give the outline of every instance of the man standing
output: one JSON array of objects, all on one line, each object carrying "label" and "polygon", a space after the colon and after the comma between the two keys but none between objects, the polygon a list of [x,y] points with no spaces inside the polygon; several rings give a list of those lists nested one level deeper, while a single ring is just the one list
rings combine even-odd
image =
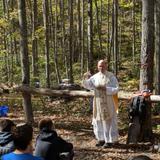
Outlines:
[{"label": "man standing", "polygon": [[119,134],[118,133],[117,118],[117,114],[114,105],[113,95],[117,94],[118,90],[118,82],[116,78],[113,74],[113,73],[107,71],[107,62],[104,60],[100,60],[97,65],[98,69],[99,72],[94,75],[90,77],[90,74],[86,73],[84,74],[84,78],[83,83],[84,87],[90,90],[94,90],[93,111],[93,119],[92,121],[94,133],[98,142],[95,146],[102,146],[105,148],[111,147],[113,143],[117,142]]}]

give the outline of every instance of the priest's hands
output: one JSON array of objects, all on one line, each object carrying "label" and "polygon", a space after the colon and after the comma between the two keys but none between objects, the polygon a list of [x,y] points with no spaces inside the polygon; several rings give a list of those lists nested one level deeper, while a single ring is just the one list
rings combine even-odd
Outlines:
[{"label": "priest's hands", "polygon": [[89,79],[91,76],[91,74],[89,70],[88,72],[84,73],[83,78],[84,79]]},{"label": "priest's hands", "polygon": [[101,90],[106,90],[106,87],[104,86],[99,86],[97,87],[96,88],[96,89]]}]

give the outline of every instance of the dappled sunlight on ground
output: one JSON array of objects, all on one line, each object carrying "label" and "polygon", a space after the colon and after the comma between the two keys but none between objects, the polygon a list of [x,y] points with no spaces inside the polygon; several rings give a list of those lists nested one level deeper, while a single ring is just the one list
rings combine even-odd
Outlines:
[{"label": "dappled sunlight on ground", "polygon": [[[127,115],[127,111],[126,107],[128,102],[127,103],[123,101],[119,103],[120,105],[118,120],[120,137],[119,140],[119,144],[116,144],[113,148],[109,148],[105,149],[95,147],[96,141],[93,132],[91,122],[92,117],[92,113],[89,108],[89,100],[81,98],[75,98],[69,101],[60,99],[54,99],[54,101],[43,101],[39,100],[33,103],[33,107],[35,119],[34,128],[34,141],[35,143],[35,138],[38,132],[37,123],[38,125],[39,120],[45,117],[50,117],[54,121],[58,134],[62,137],[68,141],[73,143],[75,150],[75,160],[127,160],[130,156],[135,155],[143,154],[147,155],[153,159],[156,160],[160,159],[160,154],[152,151],[152,145],[148,143],[149,144],[142,144],[135,146],[126,146],[127,131],[128,123]],[[15,107],[10,108],[10,113],[7,115],[17,123],[24,122],[24,114],[23,109],[20,105]],[[160,121],[160,117],[158,116],[153,118],[153,124],[158,125]],[[160,132],[155,127],[153,132],[156,132],[158,141],[160,142]]]}]

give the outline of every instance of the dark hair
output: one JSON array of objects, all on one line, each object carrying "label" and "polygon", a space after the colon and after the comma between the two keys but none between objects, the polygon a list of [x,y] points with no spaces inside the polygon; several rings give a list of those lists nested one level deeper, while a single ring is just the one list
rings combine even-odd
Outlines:
[{"label": "dark hair", "polygon": [[17,125],[13,132],[13,137],[15,148],[19,150],[25,150],[32,140],[33,134],[33,130],[31,125],[27,124],[19,124],[21,125]]},{"label": "dark hair", "polygon": [[53,126],[53,123],[51,119],[49,118],[45,118],[41,120],[38,125],[39,129],[42,130],[42,129],[51,130]]},{"label": "dark hair", "polygon": [[9,119],[0,119],[0,131],[3,132],[11,132],[13,126],[15,126],[14,122]]},{"label": "dark hair", "polygon": [[137,155],[139,156],[132,157],[127,160],[153,160],[147,156],[143,155]]}]

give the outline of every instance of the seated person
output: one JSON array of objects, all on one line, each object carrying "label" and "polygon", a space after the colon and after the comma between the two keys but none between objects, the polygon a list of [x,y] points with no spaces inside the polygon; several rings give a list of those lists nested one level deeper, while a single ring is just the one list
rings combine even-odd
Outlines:
[{"label": "seated person", "polygon": [[137,155],[139,156],[132,157],[127,160],[152,160],[152,159],[145,155]]},{"label": "seated person", "polygon": [[14,149],[13,137],[11,131],[15,126],[15,124],[13,123],[14,122],[8,119],[0,119],[0,156],[2,156],[4,154],[12,152]]},{"label": "seated person", "polygon": [[1,160],[43,160],[40,158],[32,155],[33,150],[32,146],[32,142],[33,130],[31,126],[27,124],[22,124],[15,127],[15,129],[13,131],[13,139],[15,147],[15,151],[4,155],[1,158]]},{"label": "seated person", "polygon": [[73,158],[73,146],[72,144],[67,142],[57,135],[57,133],[54,129],[52,120],[49,118],[44,118],[46,119],[42,119],[39,123],[39,128],[40,132],[36,140],[35,153],[36,156],[38,156],[42,157],[46,160],[61,160],[59,159],[68,160],[72,160]]}]

